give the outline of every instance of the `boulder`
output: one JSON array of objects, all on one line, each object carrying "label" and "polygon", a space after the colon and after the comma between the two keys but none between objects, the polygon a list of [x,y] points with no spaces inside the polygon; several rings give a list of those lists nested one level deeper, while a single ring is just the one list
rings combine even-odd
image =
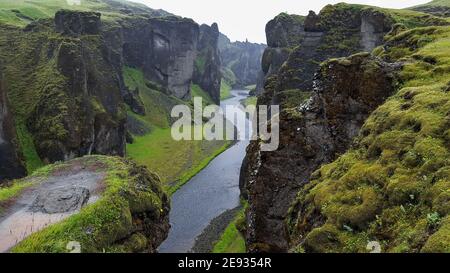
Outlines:
[{"label": "boulder", "polygon": [[88,189],[83,187],[69,186],[65,186],[56,188],[44,190],[39,193],[33,203],[30,207],[30,211],[35,212],[40,212],[50,214],[59,213],[63,213],[72,212],[81,209],[82,206],[86,204],[89,198],[90,193]]}]

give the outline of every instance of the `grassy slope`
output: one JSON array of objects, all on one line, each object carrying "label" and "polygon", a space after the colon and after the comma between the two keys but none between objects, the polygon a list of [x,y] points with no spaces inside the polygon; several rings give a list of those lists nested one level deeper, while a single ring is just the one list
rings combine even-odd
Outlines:
[{"label": "grassy slope", "polygon": [[434,0],[430,2],[422,5],[421,5],[415,7],[424,7],[428,6],[430,7],[439,6],[450,7],[450,0]]},{"label": "grassy slope", "polygon": [[223,233],[220,238],[214,245],[212,252],[215,253],[245,253],[246,251],[245,240],[243,236],[239,230],[239,226],[245,222],[245,208],[242,208],[238,213],[235,218],[228,226]]},{"label": "grassy slope", "polygon": [[[302,212],[294,219],[292,232],[304,235],[304,247],[322,252],[366,252],[367,241],[380,241],[383,252],[450,252],[450,125],[449,121],[450,107],[450,27],[428,27],[405,31],[387,38],[392,45],[387,51],[380,47],[373,53],[393,61],[404,61],[405,65],[401,73],[402,87],[369,117],[353,147],[333,163],[325,165],[313,175],[314,179],[307,187],[300,192],[297,203],[303,207]],[[322,215],[324,224],[302,234],[305,222],[310,217],[317,217],[317,212]]]},{"label": "grassy slope", "polygon": [[223,78],[221,82],[220,95],[220,99],[223,100],[227,99],[232,97],[231,92],[232,89],[230,85],[224,79]]},{"label": "grassy slope", "polygon": [[[169,114],[172,106],[178,104],[185,104],[180,100],[166,95],[156,90],[152,90],[145,83],[146,81],[141,71],[130,68],[124,68],[124,76],[127,86],[131,88],[139,87],[141,97],[146,109],[146,116],[136,116],[149,127],[151,128],[151,132],[142,136],[134,136],[134,143],[127,145],[127,155],[139,163],[144,165],[160,175],[162,181],[168,189],[170,193],[172,193],[208,164],[213,158],[225,150],[231,144],[227,141],[176,141],[172,139]],[[205,100],[210,101],[210,97],[197,86],[193,86],[193,96],[198,95],[202,96]]]},{"label": "grassy slope", "polygon": [[[0,23],[4,23],[19,26],[25,26],[32,20],[47,18],[52,18],[57,11],[61,9],[71,9],[76,10],[101,12],[103,20],[110,20],[126,16],[100,0],[81,0],[81,5],[69,5],[67,0],[2,0],[0,3]],[[140,4],[124,1],[120,1],[131,7],[136,7],[147,10],[148,12],[152,12],[151,10]]]}]

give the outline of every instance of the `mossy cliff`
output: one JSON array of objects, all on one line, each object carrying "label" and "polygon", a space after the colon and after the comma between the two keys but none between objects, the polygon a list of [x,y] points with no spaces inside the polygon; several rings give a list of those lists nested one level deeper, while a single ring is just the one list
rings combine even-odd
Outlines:
[{"label": "mossy cliff", "polygon": [[0,65],[0,180],[11,179],[24,176],[26,171],[22,163],[21,154],[17,148],[17,134],[15,129],[14,122],[9,111],[9,107],[7,99],[6,94],[3,89],[3,77],[1,63]]},{"label": "mossy cliff", "polygon": [[292,244],[293,248],[313,252],[365,252],[369,241],[379,241],[383,252],[450,252],[449,211],[450,213],[449,132],[450,97],[448,89],[450,51],[448,51],[450,27],[429,27],[409,30],[387,36],[386,45],[373,53],[389,62],[400,61],[405,64],[398,77],[401,84],[395,93],[367,119],[357,138],[350,149],[331,164],[323,166],[312,175],[308,185],[299,192],[297,199],[291,210],[289,219]]},{"label": "mossy cliff", "polygon": [[[26,238],[21,238],[9,251],[14,252],[59,252],[68,252],[72,250],[68,245],[69,241],[80,243],[81,252],[155,252],[160,243],[166,238],[169,228],[169,198],[163,191],[158,176],[150,172],[145,168],[118,157],[94,156],[87,156],[62,163],[51,165],[37,171],[31,176],[14,182],[12,188],[18,189],[15,193],[1,199],[3,220],[14,217],[10,212],[14,212],[14,200],[26,200],[27,196],[39,196],[36,198],[46,198],[44,203],[48,208],[51,204],[53,209],[59,209],[62,204],[61,199],[53,199],[49,193],[56,194],[58,189],[53,183],[62,179],[78,179],[76,185],[83,185],[85,191],[90,188],[81,210],[73,211],[72,215],[47,227],[41,226],[33,221],[25,224],[35,227],[36,231]],[[8,189],[0,189],[0,196],[4,197]],[[24,204],[34,203],[27,200]],[[42,212],[41,217],[47,213]],[[22,221],[29,219],[24,217]]]},{"label": "mossy cliff", "polygon": [[281,89],[299,89],[305,91],[311,91],[315,71],[319,68],[320,63],[330,58],[343,57],[362,51],[370,51],[383,42],[383,37],[398,20],[416,26],[447,24],[447,20],[421,13],[412,14],[359,5],[352,5],[341,3],[336,5],[328,5],[322,9],[318,15],[311,11],[306,17],[282,13],[269,22],[266,27],[266,32],[268,47],[264,53],[262,65],[266,80],[277,73],[280,78]]},{"label": "mossy cliff", "polygon": [[[448,80],[448,33],[447,21],[427,14],[406,10],[386,10],[354,5],[339,4],[325,7],[318,16],[311,13],[302,23],[306,33],[311,32],[320,37],[313,43],[300,39],[278,71],[271,71],[265,82],[265,90],[258,100],[258,104],[280,104],[280,147],[274,152],[261,152],[257,141],[250,144],[241,174],[241,190],[248,200],[246,240],[248,251],[364,252],[370,240],[380,242],[383,251],[401,252],[436,251],[448,251],[447,203],[448,159]],[[373,53],[360,53],[342,58],[335,57],[375,48]],[[319,45],[311,50],[308,45]],[[281,39],[282,47],[287,44]]]},{"label": "mossy cliff", "polygon": [[[257,84],[262,76],[261,63],[262,55],[267,45],[262,44],[252,43],[247,41],[243,42],[235,41],[237,42],[231,42],[229,38],[224,34],[220,34],[219,41],[219,45],[220,53],[223,64],[223,70],[224,78],[228,81],[226,82],[234,88],[244,88],[247,86]],[[227,74],[232,74],[232,81]]]},{"label": "mossy cliff", "polygon": [[[4,86],[11,105],[11,111],[19,132],[19,146],[24,154],[28,170],[32,168],[29,162],[36,160],[48,163],[64,160],[91,153],[123,155],[125,150],[125,109],[117,76],[109,58],[105,53],[106,47],[99,32],[100,14],[92,13],[81,13],[73,17],[67,11],[58,12],[54,20],[45,20],[23,29],[5,26],[1,28],[1,36],[2,58],[4,62]],[[35,147],[37,154],[33,153]]]},{"label": "mossy cliff", "polygon": [[200,28],[199,41],[197,47],[197,56],[195,62],[193,79],[193,83],[198,85],[203,90],[208,93],[214,103],[220,104],[220,92],[222,76],[221,73],[221,65],[220,54],[218,46],[219,34],[220,36],[218,25],[215,23],[210,26],[206,25],[201,25]]},{"label": "mossy cliff", "polygon": [[281,251],[288,248],[287,236],[283,220],[287,211],[300,188],[309,182],[309,175],[323,163],[332,161],[338,154],[342,153],[350,146],[352,138],[357,135],[359,129],[370,112],[383,102],[393,91],[393,74],[396,68],[366,54],[359,54],[349,58],[331,61],[323,65],[316,79],[318,85],[309,101],[295,106],[289,109],[286,104],[280,115],[280,141],[281,145],[277,151],[271,152],[259,151],[259,142],[252,142],[247,152],[252,156],[257,156],[257,160],[250,158],[245,168],[244,183],[250,206],[247,210],[249,223],[247,243],[250,251]]}]

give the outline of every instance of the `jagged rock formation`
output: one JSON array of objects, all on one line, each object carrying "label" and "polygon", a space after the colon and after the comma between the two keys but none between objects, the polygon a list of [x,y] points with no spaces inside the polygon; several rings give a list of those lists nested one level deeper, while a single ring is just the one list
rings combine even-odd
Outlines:
[{"label": "jagged rock formation", "polygon": [[242,88],[247,86],[256,84],[262,73],[261,68],[261,61],[263,52],[266,46],[262,44],[251,43],[247,41],[245,42],[231,42],[229,38],[223,34],[220,34],[219,45],[221,57],[224,69],[231,71],[234,76],[232,84],[234,88]]},{"label": "jagged rock formation", "polygon": [[195,66],[193,79],[193,83],[197,84],[204,90],[205,90],[216,104],[220,104],[221,67],[221,63],[218,45],[218,41],[220,33],[219,30],[218,25],[215,23],[210,26],[201,24],[200,29],[199,41],[197,47],[198,53],[195,62]]},{"label": "jagged rock formation", "polygon": [[[302,28],[301,21],[297,19],[297,27],[290,42],[285,42],[283,38],[281,44],[274,41],[270,44],[277,45],[275,52],[280,51],[290,55],[288,57],[283,54],[275,54],[275,57],[269,55],[263,64],[268,74],[277,73],[280,66],[286,60],[286,65],[280,72],[281,82],[284,83],[281,90],[294,89],[299,89],[305,91],[311,90],[314,74],[317,70],[321,62],[329,58],[349,56],[354,53],[362,51],[370,51],[381,44],[383,35],[389,31],[393,23],[392,19],[387,14],[371,9],[355,9],[350,6],[343,4],[339,4],[335,6],[327,6],[317,15],[312,11],[305,19],[302,32],[298,28]],[[269,33],[271,32],[270,25],[268,25]]]},{"label": "jagged rock formation", "polygon": [[266,28],[267,45],[268,45],[263,54],[262,61],[262,68],[264,76],[259,78],[258,84],[259,90],[258,94],[261,94],[264,88],[265,79],[277,73],[282,64],[286,61],[293,47],[299,44],[299,40],[304,34],[304,23],[305,17],[296,15],[289,15],[285,13],[282,13],[267,23]]},{"label": "jagged rock formation", "polygon": [[25,169],[22,160],[19,155],[16,140],[17,142],[14,122],[8,108],[8,104],[6,94],[4,91],[3,81],[2,67],[0,63],[0,181],[17,178],[25,175]]},{"label": "jagged rock formation", "polygon": [[[260,152],[258,141],[251,143],[244,161],[241,176],[241,190],[249,202],[247,217],[248,228],[246,234],[247,246],[250,251],[287,251],[291,246],[286,220],[289,209],[297,194],[310,180],[310,175],[323,164],[332,161],[347,150],[366,119],[394,90],[392,75],[392,65],[363,53],[345,59],[331,60],[320,66],[321,63],[331,58],[348,56],[361,51],[370,51],[384,42],[382,38],[395,24],[395,18],[387,11],[381,9],[343,4],[326,6],[318,15],[311,12],[307,18],[282,14],[267,24],[266,30],[269,46],[265,51],[262,63],[265,79],[264,92],[258,97],[258,104],[279,104],[282,110],[280,114],[280,148],[274,152]],[[425,15],[428,20],[422,21],[424,14],[419,14],[411,19],[412,24],[446,24],[443,20]],[[314,76],[320,67],[317,77]],[[312,91],[312,98],[308,101]]]},{"label": "jagged rock formation", "polygon": [[190,85],[193,77],[194,69],[194,63],[197,53],[197,46],[199,35],[199,26],[193,21],[189,19],[184,19],[172,16],[173,17],[151,18],[132,18],[121,22],[121,27],[112,29],[112,33],[107,34],[113,43],[118,43],[118,47],[115,51],[120,52],[123,57],[123,63],[128,66],[141,69],[143,71],[146,78],[163,86],[169,94],[182,99],[190,99]]},{"label": "jagged rock formation", "polygon": [[258,151],[258,142],[252,143],[248,151],[251,156],[257,156],[257,160],[249,160],[245,177],[245,182],[249,203],[249,211],[248,246],[250,251],[285,251],[289,248],[286,231],[283,220],[286,216],[287,211],[300,188],[309,181],[310,174],[324,163],[334,160],[338,154],[343,153],[350,145],[352,140],[358,133],[360,128],[369,114],[393,92],[392,66],[381,61],[370,57],[366,54],[360,54],[344,59],[335,60],[324,64],[316,78],[316,87],[310,100],[305,103],[298,108],[282,112],[281,117],[280,140],[281,146],[276,152],[264,152]]},{"label": "jagged rock formation", "polygon": [[87,156],[47,167],[31,176],[15,182],[24,184],[26,188],[8,199],[0,201],[2,206],[0,251],[25,252],[68,252],[67,246],[70,241],[80,242],[81,252],[155,252],[160,243],[167,237],[169,229],[169,217],[170,202],[168,197],[163,191],[158,176],[150,172],[145,168],[118,157],[96,156]]},{"label": "jagged rock formation", "polygon": [[292,251],[321,252],[370,252],[374,247],[383,252],[450,252],[450,200],[449,196],[450,176],[449,167],[450,97],[448,85],[449,71],[440,69],[449,65],[447,45],[450,27],[428,27],[401,31],[394,30],[387,36],[385,46],[372,53],[379,58],[392,63],[401,60],[404,68],[395,76],[401,84],[396,92],[366,120],[358,136],[349,149],[332,163],[323,166],[313,173],[308,184],[299,191],[288,218],[290,245]]}]

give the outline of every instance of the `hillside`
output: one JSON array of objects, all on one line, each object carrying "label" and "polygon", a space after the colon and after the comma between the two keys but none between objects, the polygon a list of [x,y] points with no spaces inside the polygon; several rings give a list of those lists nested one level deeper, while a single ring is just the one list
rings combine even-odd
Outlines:
[{"label": "hillside", "polygon": [[412,10],[424,12],[432,14],[436,16],[445,17],[450,17],[450,1],[448,0],[435,0],[428,3],[410,8]]}]

